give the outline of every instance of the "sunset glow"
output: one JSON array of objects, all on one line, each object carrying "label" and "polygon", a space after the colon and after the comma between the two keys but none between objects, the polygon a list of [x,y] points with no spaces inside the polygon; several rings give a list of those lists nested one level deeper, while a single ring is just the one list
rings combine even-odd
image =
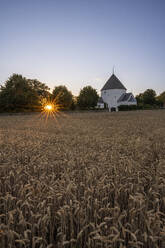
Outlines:
[{"label": "sunset glow", "polygon": [[56,118],[60,112],[60,106],[57,102],[55,98],[54,100],[43,98],[45,99],[42,99],[41,104],[42,107],[41,116],[47,121],[48,118],[52,118],[53,117],[57,122]]},{"label": "sunset glow", "polygon": [[47,111],[52,111],[53,109],[53,107],[50,103],[49,105],[47,105],[43,108]]}]

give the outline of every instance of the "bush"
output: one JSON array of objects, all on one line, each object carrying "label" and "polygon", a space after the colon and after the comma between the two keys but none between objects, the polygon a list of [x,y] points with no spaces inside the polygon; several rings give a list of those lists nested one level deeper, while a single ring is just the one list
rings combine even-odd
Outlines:
[{"label": "bush", "polygon": [[159,106],[155,104],[156,105],[144,104],[139,104],[137,105],[120,105],[118,108],[119,111],[125,111],[140,110],[147,110],[160,109],[160,106]]},{"label": "bush", "polygon": [[119,111],[128,111],[135,110],[139,109],[137,105],[121,105],[118,107]]}]

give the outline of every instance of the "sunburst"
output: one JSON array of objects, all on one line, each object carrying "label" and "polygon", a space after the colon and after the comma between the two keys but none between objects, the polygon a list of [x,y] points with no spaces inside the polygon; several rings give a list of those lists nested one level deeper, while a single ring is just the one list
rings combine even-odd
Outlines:
[{"label": "sunburst", "polygon": [[61,107],[61,105],[56,102],[56,99],[52,100],[42,99],[41,103],[42,107],[42,111],[41,113],[44,118],[47,121],[48,118],[51,117],[55,118],[55,120],[60,111]]},{"label": "sunburst", "polygon": [[58,118],[56,118],[60,116],[67,117],[69,116],[67,115],[62,111],[64,108],[65,107],[61,104],[59,104],[59,97],[61,96],[62,92],[60,92],[53,100],[50,98],[46,99],[48,98],[43,98],[41,101],[41,116],[47,123],[48,118],[54,118],[55,122],[56,120],[57,127],[58,125],[60,129],[60,123],[58,122]]}]

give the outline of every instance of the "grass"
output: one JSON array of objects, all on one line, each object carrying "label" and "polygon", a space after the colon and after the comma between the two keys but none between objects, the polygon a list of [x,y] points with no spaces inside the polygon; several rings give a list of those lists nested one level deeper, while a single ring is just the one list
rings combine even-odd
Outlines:
[{"label": "grass", "polygon": [[165,110],[161,111],[145,111],[110,113],[74,113],[59,117],[56,122],[53,118],[45,122],[36,115],[22,115],[0,116],[0,247],[20,248],[125,248],[141,247],[146,248],[165,248]]}]

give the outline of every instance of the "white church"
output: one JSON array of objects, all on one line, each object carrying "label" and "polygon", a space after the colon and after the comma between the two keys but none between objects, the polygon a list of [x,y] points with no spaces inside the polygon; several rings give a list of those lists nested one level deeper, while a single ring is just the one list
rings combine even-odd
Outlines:
[{"label": "white church", "polygon": [[128,93],[126,92],[127,90],[121,82],[115,75],[114,72],[112,75],[105,84],[101,90],[101,96],[98,101],[97,106],[97,108],[103,109],[101,108],[108,107],[109,111],[118,111],[118,107],[121,105],[137,105],[137,102],[135,98],[132,93]]}]

